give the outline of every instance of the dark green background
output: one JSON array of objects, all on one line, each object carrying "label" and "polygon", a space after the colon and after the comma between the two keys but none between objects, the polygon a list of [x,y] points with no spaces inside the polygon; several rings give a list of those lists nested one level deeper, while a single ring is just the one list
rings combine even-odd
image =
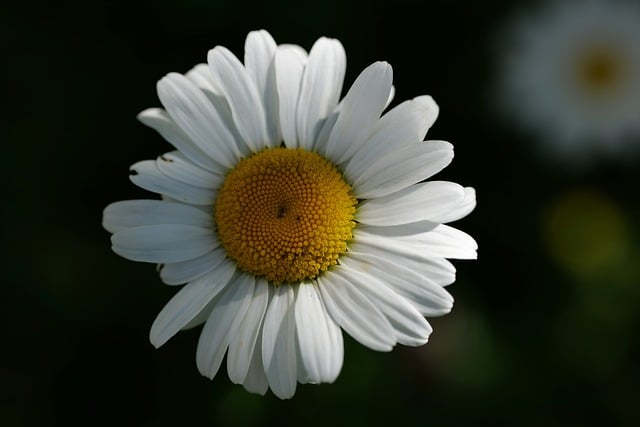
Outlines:
[{"label": "dark green background", "polygon": [[[97,425],[430,425],[434,426],[485,425],[542,426],[639,425],[640,288],[639,177],[637,154],[618,157],[598,156],[588,164],[574,165],[569,158],[553,160],[535,148],[539,141],[513,127],[495,111],[498,54],[495,47],[510,16],[531,3],[497,2],[326,1],[322,2],[272,1],[256,5],[241,1],[192,0],[184,1],[41,3],[22,1],[3,6],[0,22],[3,58],[1,212],[3,257],[0,302],[0,426]],[[162,285],[152,265],[129,262],[110,252],[109,234],[100,227],[102,210],[111,201],[152,196],[129,183],[128,166],[170,150],[170,145],[134,119],[139,110],[158,105],[155,82],[169,71],[184,72],[205,59],[207,51],[219,43],[241,56],[247,31],[267,28],[278,42],[297,43],[308,49],[322,35],[340,38],[348,54],[346,88],[371,61],[384,59],[394,66],[395,102],[430,93],[441,107],[440,117],[427,137],[452,141],[457,152],[453,164],[437,177],[477,188],[478,209],[456,225],[477,238],[479,261],[456,262],[459,280],[449,288],[457,301],[452,314],[432,321],[435,330],[428,345],[420,348],[397,347],[392,353],[375,353],[347,338],[343,371],[334,385],[300,386],[292,401],[249,395],[220,372],[213,382],[200,376],[194,363],[198,329],[179,334],[158,351],[147,341],[151,321],[176,289]]]}]

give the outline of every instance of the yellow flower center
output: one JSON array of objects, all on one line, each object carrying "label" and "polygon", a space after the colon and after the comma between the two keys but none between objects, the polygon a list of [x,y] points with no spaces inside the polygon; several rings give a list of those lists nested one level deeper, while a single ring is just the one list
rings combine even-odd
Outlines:
[{"label": "yellow flower center", "polygon": [[215,220],[220,241],[230,258],[234,260],[241,269],[256,276],[262,276],[274,284],[295,283],[307,278],[313,278],[337,263],[338,258],[347,251],[347,243],[352,237],[356,200],[353,196],[351,189],[335,166],[316,153],[299,149],[271,148],[240,161],[228,175],[219,192],[215,205]]},{"label": "yellow flower center", "polygon": [[594,94],[599,94],[603,95],[609,93],[619,87],[624,79],[624,70],[625,66],[621,53],[610,48],[602,47],[592,47],[579,56],[576,66],[576,72],[578,80],[584,89]]}]

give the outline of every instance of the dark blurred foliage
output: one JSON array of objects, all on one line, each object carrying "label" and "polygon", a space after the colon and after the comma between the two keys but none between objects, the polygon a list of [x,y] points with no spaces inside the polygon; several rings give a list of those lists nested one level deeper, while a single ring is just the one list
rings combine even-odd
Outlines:
[{"label": "dark blurred foliage", "polygon": [[[564,160],[553,163],[536,154],[534,138],[509,127],[492,109],[498,53],[493,47],[506,20],[530,2],[492,1],[488,2],[344,1],[305,2],[284,0],[257,3],[211,0],[70,3],[21,1],[3,5],[0,23],[3,56],[2,139],[4,165],[1,169],[3,266],[0,316],[3,332],[0,359],[0,426],[137,425],[435,425],[505,425],[530,426],[638,425],[640,334],[639,158],[600,158],[588,167],[573,167]],[[134,119],[141,109],[158,105],[154,83],[168,71],[184,72],[205,59],[207,50],[220,43],[241,56],[247,31],[267,28],[278,42],[293,42],[308,48],[322,34],[341,39],[348,54],[347,87],[367,64],[384,58],[394,66],[395,102],[430,93],[442,107],[440,117],[427,137],[454,142],[457,158],[439,177],[477,188],[478,209],[456,225],[478,239],[479,261],[458,263],[458,281],[449,288],[457,302],[452,314],[432,321],[435,330],[428,345],[420,348],[397,347],[391,354],[375,353],[346,338],[345,365],[335,385],[301,386],[292,401],[249,395],[220,372],[213,382],[200,376],[194,363],[198,329],[180,333],[158,351],[147,342],[150,323],[176,289],[162,285],[152,266],[127,261],[110,252],[109,234],[100,227],[102,210],[111,201],[151,196],[128,182],[128,165],[170,150],[169,144]]]}]

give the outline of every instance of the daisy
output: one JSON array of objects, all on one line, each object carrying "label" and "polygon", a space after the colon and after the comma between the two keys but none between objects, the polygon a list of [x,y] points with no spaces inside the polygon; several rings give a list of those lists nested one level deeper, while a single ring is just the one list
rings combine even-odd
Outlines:
[{"label": "daisy", "polygon": [[470,236],[445,224],[467,215],[475,206],[475,190],[444,181],[421,182],[447,166],[454,156],[451,144],[441,141],[422,141],[439,110],[429,95],[404,102],[380,117],[392,95],[392,69],[386,62],[376,62],[363,71],[339,103],[346,63],[345,51],[337,39],[319,38],[309,53],[295,45],[277,45],[267,31],[255,31],[246,38],[244,64],[221,45],[208,52],[208,64],[200,64],[184,75],[171,72],[157,83],[158,96],[165,109],[152,108],[139,113],[139,120],[157,131],[177,149],[154,159],[133,164],[131,179],[138,186],[161,195],[163,200],[132,200],[113,203],[104,210],[103,225],[111,234],[113,252],[131,260],[159,264],[160,278],[168,285],[184,285],[160,312],[152,326],[149,340],[158,348],[180,330],[204,324],[195,356],[201,374],[213,379],[226,356],[228,377],[251,392],[263,394],[269,389],[282,399],[293,397],[298,383],[334,382],[343,364],[343,330],[368,348],[388,352],[397,343],[412,346],[425,344],[432,330],[424,316],[439,316],[451,311],[453,299],[444,287],[455,280],[455,268],[444,258],[475,259],[477,246]]},{"label": "daisy", "polygon": [[607,0],[557,0],[538,13],[519,20],[505,39],[510,42],[504,69],[504,95],[506,107],[523,126],[537,134],[559,154],[581,155],[585,153],[603,151],[616,152],[629,138],[640,135],[640,6],[636,3]]}]

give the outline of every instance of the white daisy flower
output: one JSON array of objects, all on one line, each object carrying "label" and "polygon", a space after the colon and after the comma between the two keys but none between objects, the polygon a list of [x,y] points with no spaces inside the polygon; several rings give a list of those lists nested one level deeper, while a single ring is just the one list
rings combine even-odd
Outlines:
[{"label": "white daisy flower", "polygon": [[504,73],[506,107],[523,126],[540,136],[556,154],[580,155],[596,152],[618,152],[630,138],[640,136],[640,8],[638,2],[607,0],[560,0],[550,4],[538,13],[520,19],[506,38],[511,48],[506,57]]},{"label": "white daisy flower", "polygon": [[454,157],[451,143],[423,140],[439,109],[428,95],[404,102],[380,117],[392,95],[392,69],[386,62],[376,62],[363,71],[339,103],[347,61],[340,41],[321,37],[308,53],[294,45],[277,45],[265,30],[250,33],[246,39],[244,65],[221,45],[208,52],[208,64],[200,64],[184,75],[171,72],[157,83],[158,95],[165,109],[152,108],[141,112],[138,119],[160,133],[177,150],[133,165],[131,179],[138,186],[161,195],[163,200],[132,200],[113,203],[104,210],[103,226],[110,232],[114,252],[130,260],[160,264],[160,278],[168,285],[184,285],[160,312],[149,333],[152,344],[158,348],[179,331],[204,323],[196,353],[197,368],[203,375],[213,379],[225,357],[230,380],[262,395],[270,388],[280,399],[293,397],[297,383],[334,382],[343,364],[343,330],[368,348],[387,352],[397,343],[413,346],[425,344],[432,329],[423,316],[439,316],[451,311],[453,299],[444,287],[455,280],[455,268],[444,258],[475,259],[477,243],[466,234],[444,224],[466,216],[475,206],[475,190],[444,181],[421,182],[447,166]]}]

